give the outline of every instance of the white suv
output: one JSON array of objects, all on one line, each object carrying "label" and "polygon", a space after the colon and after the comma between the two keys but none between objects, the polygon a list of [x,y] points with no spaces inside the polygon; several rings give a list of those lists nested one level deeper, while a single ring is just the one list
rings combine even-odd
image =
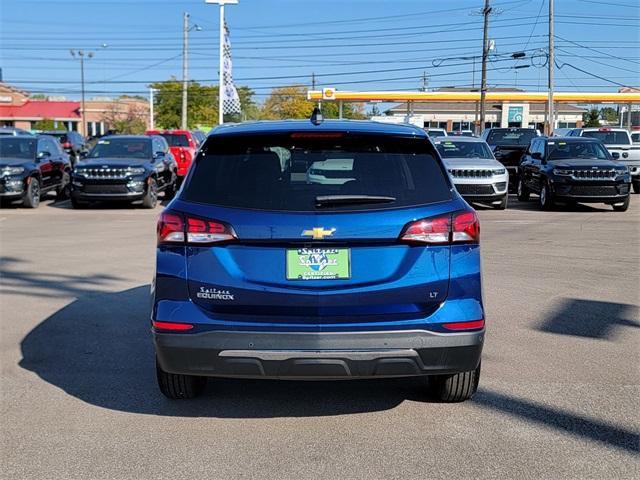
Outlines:
[{"label": "white suv", "polygon": [[487,143],[481,138],[457,136],[435,137],[433,140],[458,192],[469,202],[488,204],[498,209],[503,209],[507,208],[509,175],[505,166],[496,160]]}]

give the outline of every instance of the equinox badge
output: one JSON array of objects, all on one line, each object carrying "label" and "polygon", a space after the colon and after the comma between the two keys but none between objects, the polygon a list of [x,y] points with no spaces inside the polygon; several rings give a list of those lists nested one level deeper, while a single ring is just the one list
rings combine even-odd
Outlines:
[{"label": "equinox badge", "polygon": [[335,232],[336,228],[333,228],[326,230],[322,227],[315,227],[310,230],[303,230],[301,236],[311,236],[315,240],[321,240],[325,237],[331,236]]}]

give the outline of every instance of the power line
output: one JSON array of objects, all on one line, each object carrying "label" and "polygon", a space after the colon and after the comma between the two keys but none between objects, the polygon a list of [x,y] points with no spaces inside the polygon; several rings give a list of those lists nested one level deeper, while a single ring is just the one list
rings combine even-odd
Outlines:
[{"label": "power line", "polygon": [[629,86],[609,79],[592,73],[575,66],[566,62],[561,65],[557,65],[560,70],[566,66],[567,66],[590,76],[618,86],[630,88],[634,88]]},{"label": "power line", "polygon": [[[591,47],[586,46],[580,43],[570,40],[569,40],[557,35],[555,35],[555,37],[561,40],[572,44],[578,47],[582,48],[598,53],[605,55],[608,55],[607,53],[601,51]],[[637,62],[631,61],[624,57],[609,55],[611,58],[613,58],[624,61],[637,64],[640,63],[640,62]]]}]

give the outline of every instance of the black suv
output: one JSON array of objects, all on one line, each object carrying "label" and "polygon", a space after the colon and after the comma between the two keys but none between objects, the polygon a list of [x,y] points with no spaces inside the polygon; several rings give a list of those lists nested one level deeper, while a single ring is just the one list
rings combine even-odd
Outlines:
[{"label": "black suv", "polygon": [[486,141],[493,153],[496,159],[506,167],[509,173],[509,192],[515,191],[516,183],[518,176],[518,166],[523,155],[526,151],[532,139],[540,135],[537,130],[528,128],[493,128],[487,129],[482,133],[481,138]]},{"label": "black suv", "polygon": [[71,166],[68,159],[68,155],[64,153],[56,139],[49,136],[17,135],[17,136],[0,136],[0,199],[11,202],[16,201],[22,201],[23,206],[30,208],[38,208],[42,194],[56,190],[58,199],[67,198],[69,187]]},{"label": "black suv", "polygon": [[562,202],[603,203],[610,204],[616,212],[628,210],[631,178],[628,167],[613,160],[611,155],[599,140],[582,137],[540,137],[532,141],[521,162],[517,188],[518,200],[527,201],[531,192],[538,193],[540,208],[547,210],[552,208],[557,200]]},{"label": "black suv", "polygon": [[79,162],[72,174],[71,200],[74,208],[81,208],[91,201],[116,201],[139,202],[145,208],[155,208],[159,191],[164,191],[166,200],[172,198],[176,192],[177,165],[166,141],[160,136],[125,136],[115,135],[103,137],[98,141],[86,158]]},{"label": "black suv", "polygon": [[44,135],[48,135],[57,138],[65,152],[69,154],[71,162],[74,167],[83,154],[87,153],[87,146],[84,137],[77,132],[71,131],[50,131],[48,132],[43,132]]}]

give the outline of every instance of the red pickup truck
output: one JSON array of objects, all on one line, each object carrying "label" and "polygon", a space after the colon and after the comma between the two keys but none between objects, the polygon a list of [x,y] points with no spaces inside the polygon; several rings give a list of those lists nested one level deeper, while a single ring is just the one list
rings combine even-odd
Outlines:
[{"label": "red pickup truck", "polygon": [[198,143],[191,132],[187,130],[148,130],[145,135],[160,135],[165,138],[176,161],[178,166],[177,174],[179,183],[183,180],[194,158],[198,148]]}]

